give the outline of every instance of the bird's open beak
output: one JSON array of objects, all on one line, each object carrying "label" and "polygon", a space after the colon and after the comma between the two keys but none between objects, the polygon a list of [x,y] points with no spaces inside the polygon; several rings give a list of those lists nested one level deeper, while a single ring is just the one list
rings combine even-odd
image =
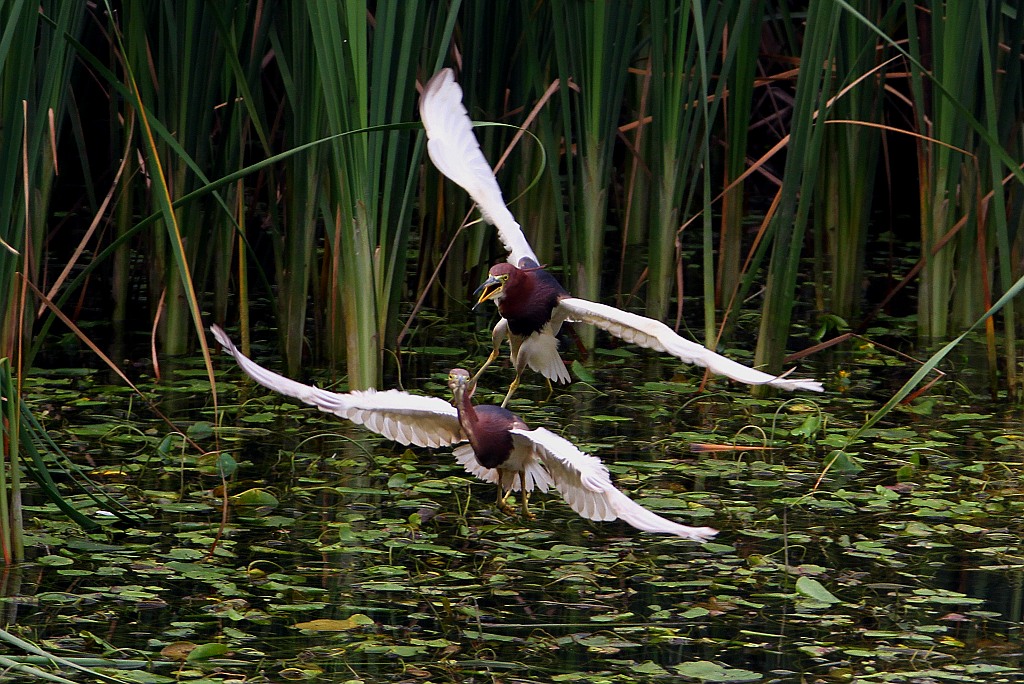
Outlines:
[{"label": "bird's open beak", "polygon": [[493,276],[491,276],[474,291],[473,295],[479,295],[478,300],[474,306],[474,309],[481,304],[493,298],[502,291],[503,286],[500,280]]}]

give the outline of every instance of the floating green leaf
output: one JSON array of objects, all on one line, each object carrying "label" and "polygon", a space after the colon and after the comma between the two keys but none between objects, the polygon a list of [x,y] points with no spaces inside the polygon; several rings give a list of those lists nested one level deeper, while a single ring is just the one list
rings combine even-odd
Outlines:
[{"label": "floating green leaf", "polygon": [[741,669],[725,667],[708,661],[693,661],[676,665],[675,669],[680,675],[696,679],[705,682],[747,682],[758,681],[762,679],[762,675],[755,672]]},{"label": "floating green leaf", "polygon": [[819,602],[829,604],[838,603],[841,601],[828,591],[821,583],[814,579],[806,576],[800,576],[796,582],[796,591],[800,594]]}]

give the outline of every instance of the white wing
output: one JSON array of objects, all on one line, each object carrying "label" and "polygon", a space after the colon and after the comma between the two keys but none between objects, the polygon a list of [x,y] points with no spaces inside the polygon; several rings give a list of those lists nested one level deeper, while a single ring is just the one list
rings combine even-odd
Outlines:
[{"label": "white wing", "polygon": [[457,409],[441,398],[413,395],[395,390],[379,392],[373,390],[336,393],[296,382],[260,366],[241,353],[218,325],[212,325],[210,329],[217,340],[228,353],[232,354],[245,373],[265,387],[361,425],[376,433],[405,445],[411,444],[428,447],[445,446],[465,440],[458,420]]},{"label": "white wing", "polygon": [[514,441],[529,441],[550,474],[555,486],[572,509],[585,518],[593,520],[610,520],[621,519],[636,528],[644,531],[672,534],[697,541],[705,541],[717,534],[717,530],[709,527],[690,527],[679,524],[659,516],[633,501],[613,485],[606,467],[596,457],[583,453],[568,441],[543,428],[531,430],[512,430]]},{"label": "white wing", "polygon": [[804,390],[822,392],[824,388],[820,382],[772,375],[746,366],[714,352],[696,343],[681,337],[666,325],[656,320],[625,311],[606,305],[570,297],[561,300],[552,317],[558,319],[592,324],[628,342],[673,355],[685,362],[708,368],[711,372],[751,385],[769,385],[788,390]]},{"label": "white wing", "polygon": [[446,68],[436,73],[425,86],[420,102],[420,113],[428,138],[428,153],[434,164],[441,173],[464,189],[477,204],[486,221],[496,226],[501,241],[509,254],[508,261],[516,266],[525,257],[539,263],[522,230],[507,207],[491,167],[482,154],[467,111],[462,103],[463,95],[461,87],[455,82],[452,70]]}]

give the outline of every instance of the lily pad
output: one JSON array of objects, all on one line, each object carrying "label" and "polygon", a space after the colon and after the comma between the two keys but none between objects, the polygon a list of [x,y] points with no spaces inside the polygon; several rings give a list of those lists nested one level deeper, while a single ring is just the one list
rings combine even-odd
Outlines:
[{"label": "lily pad", "polygon": [[762,680],[762,674],[742,669],[725,667],[708,661],[694,661],[676,665],[675,669],[680,675],[704,682],[750,682]]},{"label": "lily pad", "polygon": [[796,582],[796,591],[800,594],[819,602],[829,604],[842,602],[830,592],[818,581],[812,578],[805,576],[800,576]]}]

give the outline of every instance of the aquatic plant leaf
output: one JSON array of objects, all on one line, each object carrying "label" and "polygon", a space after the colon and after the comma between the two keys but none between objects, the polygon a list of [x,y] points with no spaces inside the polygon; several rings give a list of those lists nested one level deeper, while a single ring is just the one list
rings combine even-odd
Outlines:
[{"label": "aquatic plant leaf", "polygon": [[187,654],[186,661],[191,662],[206,660],[212,657],[223,655],[229,651],[228,645],[221,643],[207,643],[198,645]]},{"label": "aquatic plant leaf", "polygon": [[635,673],[656,676],[666,676],[670,674],[662,666],[650,661],[646,661],[646,662],[634,665],[630,669]]},{"label": "aquatic plant leaf", "polygon": [[355,629],[362,626],[373,625],[374,621],[364,614],[356,613],[347,618],[341,620],[331,619],[317,619],[310,621],[295,624],[294,627],[298,629],[317,631],[345,631]]},{"label": "aquatic plant leaf", "polygon": [[246,415],[241,420],[247,423],[252,423],[261,424],[274,422],[278,416],[274,413],[265,411],[258,413]]},{"label": "aquatic plant leaf", "polygon": [[597,381],[593,374],[584,366],[579,361],[574,360],[571,365],[572,372],[575,377],[582,382],[593,385],[597,382]]},{"label": "aquatic plant leaf", "polygon": [[854,456],[844,451],[834,450],[826,459],[826,463],[830,465],[830,469],[839,473],[845,473],[850,474],[859,473],[865,469],[859,464]]},{"label": "aquatic plant leaf", "polygon": [[707,661],[694,661],[679,664],[675,666],[676,671],[683,676],[694,678],[706,682],[750,682],[762,679],[762,674],[742,669],[729,668]]},{"label": "aquatic plant leaf", "polygon": [[962,413],[956,413],[944,414],[941,416],[944,420],[955,421],[981,421],[993,418],[992,414],[982,414],[974,412],[964,412]]},{"label": "aquatic plant leaf", "polygon": [[819,429],[821,425],[821,417],[817,414],[812,414],[805,418],[801,425],[791,430],[791,435],[800,437],[809,438],[813,436]]},{"label": "aquatic plant leaf", "polygon": [[465,350],[459,348],[442,346],[426,346],[422,347],[415,347],[407,350],[430,356],[462,356],[466,353]]},{"label": "aquatic plant leaf", "polygon": [[[177,679],[139,669],[139,670],[120,671],[118,675],[119,681],[126,681],[135,684],[168,684],[178,681]],[[121,661],[113,661],[119,665]]]},{"label": "aquatic plant leaf", "polygon": [[202,456],[197,464],[200,471],[209,474],[218,476],[229,477],[237,471],[238,465],[234,458],[228,452],[213,452]]},{"label": "aquatic plant leaf", "polygon": [[268,511],[278,506],[279,502],[277,498],[267,490],[258,488],[253,488],[230,497],[231,503],[236,506],[243,507],[258,508],[262,510]]},{"label": "aquatic plant leaf", "polygon": [[160,655],[168,659],[175,660],[185,660],[190,653],[198,646],[194,642],[178,641],[167,645],[160,650]]},{"label": "aquatic plant leaf", "polygon": [[199,421],[189,426],[187,432],[188,436],[193,439],[202,439],[212,436],[213,432],[212,424],[207,421]]},{"label": "aquatic plant leaf", "polygon": [[832,594],[818,581],[803,575],[796,580],[796,591],[802,595],[820,602],[829,604],[838,603],[842,601]]}]

